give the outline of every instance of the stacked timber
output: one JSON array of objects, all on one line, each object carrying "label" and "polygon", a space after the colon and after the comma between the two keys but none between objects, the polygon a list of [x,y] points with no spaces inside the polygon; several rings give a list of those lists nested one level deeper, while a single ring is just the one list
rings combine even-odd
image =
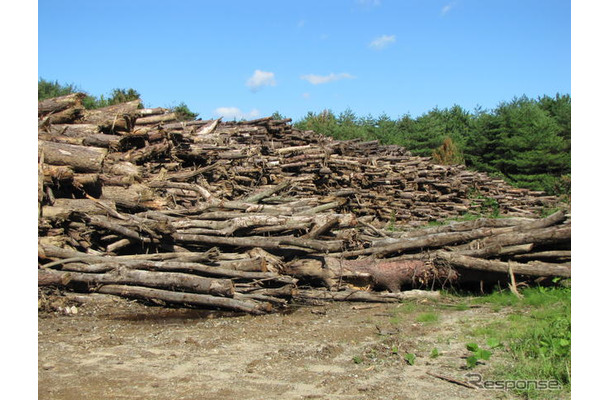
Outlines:
[{"label": "stacked timber", "polygon": [[[42,101],[39,106],[39,284],[174,303],[258,313],[268,312],[296,299],[395,301],[406,296],[402,288],[428,288],[473,281],[496,282],[505,278],[530,279],[570,275],[569,257],[570,223],[563,211],[542,219],[537,218],[544,209],[557,206],[557,198],[513,186],[457,165],[434,165],[429,158],[412,156],[403,147],[382,145],[376,141],[341,141],[291,127],[290,120],[261,119],[236,122],[216,120],[179,121],[177,114],[162,108],[143,109],[137,101],[86,111],[80,94]],[[507,218],[456,222],[432,228],[417,228],[432,221],[449,221],[465,214],[484,216],[492,211]],[[385,293],[349,289],[348,285],[391,290]]]}]

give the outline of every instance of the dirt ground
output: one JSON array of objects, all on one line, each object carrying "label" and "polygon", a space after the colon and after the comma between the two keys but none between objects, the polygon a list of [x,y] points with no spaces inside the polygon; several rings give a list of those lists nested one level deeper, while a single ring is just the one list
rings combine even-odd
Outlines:
[{"label": "dirt ground", "polygon": [[[292,307],[289,312],[262,316],[236,316],[215,312],[145,306],[137,302],[105,295],[92,295],[62,304],[72,309],[56,311],[40,311],[38,323],[38,369],[39,399],[109,400],[114,399],[373,399],[511,399],[510,393],[481,389],[474,390],[431,376],[429,372],[465,381],[466,332],[479,318],[503,318],[485,307],[471,308],[444,307],[438,311],[439,319],[431,323],[416,322],[418,303],[408,312],[403,312],[399,304],[375,304],[342,302]],[[475,369],[484,377],[492,369],[491,360]],[[416,356],[414,365],[409,365],[403,357],[406,352]],[[430,351],[436,347],[441,355],[433,358]]]}]

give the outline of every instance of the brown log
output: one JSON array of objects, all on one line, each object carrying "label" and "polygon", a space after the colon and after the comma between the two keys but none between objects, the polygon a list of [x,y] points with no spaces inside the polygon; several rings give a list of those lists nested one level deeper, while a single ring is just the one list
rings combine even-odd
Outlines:
[{"label": "brown log", "polygon": [[100,133],[95,133],[87,136],[83,138],[82,143],[84,146],[88,146],[104,148],[118,148],[121,137],[116,135],[112,135]]},{"label": "brown log", "polygon": [[85,112],[85,108],[78,106],[70,108],[64,110],[48,114],[41,119],[39,123],[39,130],[48,130],[51,125],[55,124],[60,124],[71,123],[80,120],[83,116]]},{"label": "brown log", "polygon": [[517,260],[540,259],[552,259],[569,260],[571,257],[571,250],[553,250],[555,251],[550,251],[532,252],[524,254],[519,254],[514,256],[513,259]]},{"label": "brown log", "polygon": [[49,135],[54,136],[62,136],[76,138],[83,138],[95,134],[99,134],[99,127],[94,124],[78,124],[75,123],[71,124],[54,124],[50,126],[47,130]]},{"label": "brown log", "polygon": [[331,241],[324,241],[312,239],[304,239],[291,236],[279,237],[266,237],[258,236],[230,238],[224,237],[205,235],[194,235],[176,233],[172,235],[176,242],[189,243],[198,243],[239,247],[259,247],[265,249],[280,249],[286,245],[315,250],[321,252],[329,252],[341,250],[344,242],[335,240]]},{"label": "brown log", "polygon": [[86,97],[86,93],[73,93],[68,95],[52,98],[46,99],[38,102],[38,117],[54,112],[55,113],[72,107],[81,106],[82,104],[82,100]]},{"label": "brown log", "polygon": [[64,286],[71,282],[85,283],[89,285],[110,284],[120,284],[137,285],[150,287],[169,288],[174,288],[186,290],[198,293],[202,293],[211,294],[219,296],[233,296],[234,292],[234,288],[232,282],[227,279],[208,278],[189,274],[172,272],[158,272],[144,271],[131,269],[114,264],[112,271],[103,274],[76,272],[67,272],[48,269],[38,269],[39,282],[53,282],[53,284],[60,284]]},{"label": "brown log", "polygon": [[286,180],[286,181],[267,189],[261,191],[246,198],[243,202],[250,203],[257,203],[263,199],[272,195],[286,188],[291,184],[290,180]]},{"label": "brown log", "polygon": [[[94,215],[106,215],[106,210],[98,206],[97,203],[89,199],[76,199],[58,198],[52,206],[43,206],[42,211],[42,215],[44,218],[57,219],[65,219],[73,212],[79,212]],[[107,200],[103,200],[104,204],[108,207],[115,209],[115,205],[114,202]]]},{"label": "brown log", "polygon": [[44,153],[44,159],[46,164],[69,166],[76,172],[97,172],[101,171],[103,161],[107,153],[106,149],[97,148],[73,145],[39,140],[38,144]]},{"label": "brown log", "polygon": [[309,290],[299,289],[295,296],[295,300],[299,301],[323,300],[321,301],[345,301],[368,302],[397,302],[408,299],[436,299],[440,298],[440,291],[416,290],[417,289],[395,293],[379,293],[360,290],[329,291],[310,289]]},{"label": "brown log", "polygon": [[480,239],[454,249],[459,250],[467,250],[473,248],[477,249],[494,246],[511,246],[532,243],[538,245],[564,243],[571,241],[571,224],[564,224],[545,228],[537,229],[521,232],[512,232],[504,233]]},{"label": "brown log", "polygon": [[543,263],[539,262],[528,264],[513,262],[506,262],[481,259],[442,251],[437,253],[436,257],[458,267],[486,271],[500,272],[509,273],[509,264],[515,274],[542,277],[571,277],[571,267],[559,264]]},{"label": "brown log", "polygon": [[139,117],[135,122],[135,126],[144,125],[153,125],[165,122],[176,121],[178,118],[177,114],[173,112],[170,113],[154,115],[143,117]]},{"label": "brown log", "polygon": [[81,121],[82,123],[98,125],[101,130],[110,132],[121,131],[130,131],[133,129],[134,123],[137,117],[137,110],[141,103],[140,99],[128,102],[92,110],[87,110],[84,115]]},{"label": "brown log", "polygon": [[51,185],[57,182],[67,182],[72,181],[74,176],[74,172],[72,168],[68,166],[57,166],[45,164],[41,164],[44,184]]},{"label": "brown log", "polygon": [[201,294],[178,292],[134,286],[122,285],[103,285],[96,291],[99,293],[110,294],[133,298],[149,300],[161,300],[169,303],[180,304],[185,304],[209,308],[212,307],[260,315],[272,311],[272,304],[250,300],[240,300],[224,297]]}]

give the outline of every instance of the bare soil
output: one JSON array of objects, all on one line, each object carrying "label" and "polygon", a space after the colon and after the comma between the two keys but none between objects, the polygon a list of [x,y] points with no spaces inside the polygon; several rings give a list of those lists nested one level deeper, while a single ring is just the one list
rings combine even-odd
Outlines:
[{"label": "bare soil", "polygon": [[[428,375],[427,371],[465,381],[466,333],[478,320],[503,317],[486,307],[470,308],[442,307],[435,311],[440,316],[437,322],[417,322],[418,307],[429,309],[423,300],[406,313],[399,304],[327,303],[316,306],[295,306],[285,313],[256,316],[146,306],[137,302],[104,295],[46,298],[46,308],[56,311],[39,311],[38,332],[39,399],[112,399],[351,399],[511,399],[510,393],[481,389],[471,389]],[[486,377],[495,362],[501,362],[501,357],[494,356],[487,364],[476,367],[476,372]],[[415,365],[409,365],[403,357],[406,352],[416,354]],[[429,352],[436,347],[441,354],[434,359]]]}]

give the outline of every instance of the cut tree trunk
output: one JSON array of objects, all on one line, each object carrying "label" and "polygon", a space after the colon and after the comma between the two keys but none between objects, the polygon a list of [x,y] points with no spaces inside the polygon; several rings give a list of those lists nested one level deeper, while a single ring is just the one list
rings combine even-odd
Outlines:
[{"label": "cut tree trunk", "polygon": [[69,166],[76,172],[97,172],[101,171],[104,159],[107,153],[106,149],[52,142],[39,140],[38,143],[44,154],[44,162],[51,165],[58,165]]},{"label": "cut tree trunk", "polygon": [[68,95],[52,98],[46,99],[38,102],[38,117],[51,113],[55,113],[73,107],[80,106],[82,105],[82,101],[87,95],[83,93],[73,93]]}]

